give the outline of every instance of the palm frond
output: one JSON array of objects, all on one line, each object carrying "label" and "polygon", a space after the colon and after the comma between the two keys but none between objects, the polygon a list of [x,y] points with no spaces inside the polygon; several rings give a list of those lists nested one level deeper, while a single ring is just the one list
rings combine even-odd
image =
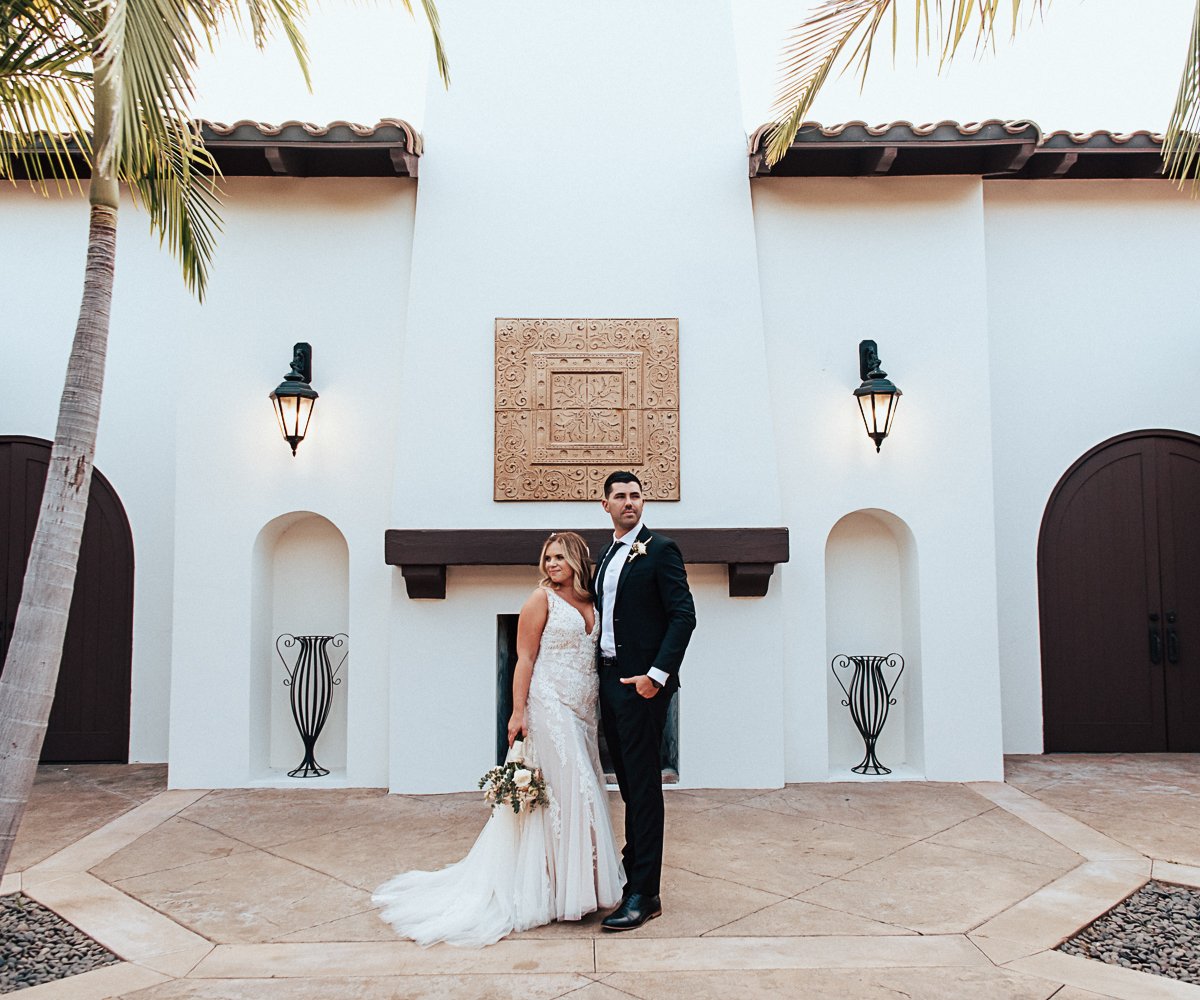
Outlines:
[{"label": "palm frond", "polygon": [[818,92],[825,82],[839,57],[854,35],[865,25],[878,26],[893,0],[825,0],[805,21],[793,30],[791,39],[785,46],[780,64],[781,83],[772,109],[773,127],[767,135],[767,162],[772,165],[782,158],[807,115]]},{"label": "palm frond", "polygon": [[[772,165],[784,156],[797,130],[806,119],[817,96],[838,63],[844,57],[843,73],[852,67],[864,84],[878,34],[889,9],[892,15],[891,36],[893,55],[898,47],[901,22],[896,8],[901,0],[825,0],[792,30],[781,55],[779,89],[771,111],[772,126],[767,135],[766,160]],[[942,66],[950,62],[966,39],[974,38],[976,51],[993,45],[997,19],[1001,17],[1003,6],[1008,8],[1015,33],[1023,6],[1040,14],[1048,0],[912,0],[914,41],[918,56],[923,46],[928,52],[936,41]]]},{"label": "palm frond", "polygon": [[1200,0],[1197,0],[1185,65],[1163,145],[1164,172],[1182,187],[1190,178],[1192,184],[1192,194],[1196,195],[1200,186]]},{"label": "palm frond", "polygon": [[[189,116],[198,61],[203,51],[213,48],[226,27],[246,28],[259,48],[278,31],[286,37],[308,83],[308,53],[301,29],[311,0],[0,0],[0,177],[76,178],[73,157],[81,155],[92,171],[92,197],[97,198],[98,184],[109,186],[108,198],[116,199],[116,180],[126,183],[148,210],[152,229],[180,261],[187,285],[203,298],[219,220],[219,171]],[[449,77],[435,0],[420,0],[432,32],[440,76],[448,83]],[[413,0],[400,0],[412,15]]]},{"label": "palm frond", "polygon": [[231,3],[228,19],[236,24],[240,24],[244,16],[250,23],[251,37],[257,48],[262,49],[279,29],[289,43],[309,91],[312,87],[307,44],[301,32],[304,19],[308,12],[308,0],[243,0],[243,3]]},{"label": "palm frond", "polygon": [[176,123],[187,121],[195,71],[202,46],[215,35],[214,5],[183,0],[107,0],[108,20],[97,44],[98,67],[114,74],[119,99],[115,111],[116,119],[111,141],[98,148],[96,167],[100,172],[135,178],[153,170],[156,157],[179,132]]},{"label": "palm frond", "polygon": [[15,178],[19,172],[44,187],[49,176],[66,179],[69,184],[78,181],[71,153],[79,149],[73,137],[81,137],[85,152],[91,124],[91,75],[87,67],[88,46],[86,36],[64,10],[29,0],[6,0],[0,3],[0,177]]},{"label": "palm frond", "polygon": [[[421,0],[422,9],[429,27],[434,48],[437,69],[444,86],[448,89],[450,84],[450,79],[448,59],[442,36],[440,19],[435,0]],[[398,0],[411,17],[416,18],[412,0]],[[370,5],[374,4],[376,0],[358,0]]]},{"label": "palm frond", "polygon": [[167,245],[179,260],[187,287],[203,301],[217,234],[222,227],[219,211],[220,201],[218,183],[221,174],[211,154],[202,144],[191,123],[171,123],[173,141],[154,151],[151,169],[141,176],[129,179],[136,198],[145,205],[149,214],[152,230],[160,234],[160,243]]},{"label": "palm frond", "polygon": [[[444,86],[448,88],[450,84],[450,78],[448,60],[441,33],[440,18],[436,7],[435,0],[421,0],[423,9],[431,31],[438,71]],[[409,0],[403,0],[407,9],[412,12]]]},{"label": "palm frond", "polygon": [[308,80],[307,52],[300,28],[308,0],[107,0],[109,16],[98,45],[99,68],[115,72],[120,96],[111,143],[96,150],[97,166],[127,182],[148,208],[152,228],[179,261],[188,287],[203,297],[220,219],[217,168],[189,117],[197,62],[203,49],[212,49],[224,28],[248,22],[255,43],[262,46],[277,28],[282,30]]}]

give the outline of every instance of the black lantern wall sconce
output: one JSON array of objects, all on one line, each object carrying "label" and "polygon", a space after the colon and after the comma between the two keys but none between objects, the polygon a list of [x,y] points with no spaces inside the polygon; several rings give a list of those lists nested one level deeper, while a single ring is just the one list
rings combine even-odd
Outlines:
[{"label": "black lantern wall sconce", "polygon": [[882,370],[876,342],[872,340],[864,340],[859,343],[860,376],[862,383],[854,392],[868,436],[875,442],[877,454],[880,450],[882,442],[890,433],[901,390],[887,378],[887,373]]},{"label": "black lantern wall sconce", "polygon": [[268,396],[273,404],[282,435],[295,456],[298,445],[305,438],[312,412],[318,393],[311,388],[312,370],[312,349],[310,343],[295,343],[290,372],[284,376],[283,382]]}]

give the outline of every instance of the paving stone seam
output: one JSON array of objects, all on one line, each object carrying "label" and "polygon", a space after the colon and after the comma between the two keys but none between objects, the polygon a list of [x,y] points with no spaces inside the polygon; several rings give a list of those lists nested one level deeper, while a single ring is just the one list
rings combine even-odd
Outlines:
[{"label": "paving stone seam", "polygon": [[100,791],[131,802],[135,806],[149,800],[147,799],[140,799],[124,792],[105,787],[93,779],[83,775],[80,775],[70,780],[78,781],[78,783],[86,785],[95,790]]},{"label": "paving stone seam", "polygon": [[[364,915],[368,913],[374,913],[378,911],[378,907],[371,905],[355,912],[343,914],[336,917],[303,927],[295,928],[290,933],[297,933],[303,931],[310,931],[324,926]],[[297,942],[291,942],[277,939],[278,943],[299,943]]]},{"label": "paving stone seam", "polygon": [[[77,876],[95,880],[99,885],[110,888],[124,896],[134,906],[146,912],[150,922],[163,921],[183,930],[213,945],[214,942],[169,914],[161,911],[127,892],[119,886],[107,882],[87,872],[69,872],[65,876]],[[44,901],[39,884],[23,889],[28,896],[74,925],[90,937],[97,940],[107,936],[101,931],[89,930],[88,925],[92,924],[92,920],[75,912],[69,907],[64,907]],[[129,958],[110,947],[124,961],[136,963],[136,959]],[[69,912],[63,913],[63,908]]]},{"label": "paving stone seam", "polygon": [[764,905],[709,929],[701,932],[698,937],[703,938],[713,935],[724,928],[762,912],[780,903],[789,901],[792,897],[781,897],[773,902],[765,903]]},{"label": "paving stone seam", "polygon": [[[956,850],[968,854],[999,859],[1037,869],[1049,869],[1051,866],[1032,861],[1028,861],[1008,855],[964,847],[959,845],[943,843],[934,843],[930,846],[952,850]],[[1075,867],[1087,861],[1083,857],[1076,855],[1080,858]],[[926,843],[931,838],[927,838],[916,843]]]},{"label": "paving stone seam", "polygon": [[[301,861],[276,854],[269,848],[260,847],[187,817],[176,814],[166,819],[177,818],[213,833],[231,840],[247,848],[247,852],[233,852],[238,853],[257,852],[270,856],[289,864],[293,864],[312,873],[331,880],[350,889],[361,892],[368,892],[364,888],[347,882],[333,874],[315,868]],[[181,871],[190,867],[207,864],[217,859],[209,858],[202,858],[185,864],[170,866],[150,872],[141,873],[109,882],[106,878],[102,880],[122,891],[126,891],[121,884],[135,879],[157,874],[164,871]],[[219,876],[211,880],[200,880],[194,884],[205,884],[205,881],[219,881]],[[112,855],[97,863],[90,871],[107,861]],[[295,928],[300,931],[311,928]],[[231,854],[222,856],[222,858],[233,856]],[[301,840],[310,838],[298,838]]]},{"label": "paving stone seam", "polygon": [[1049,886],[1082,867],[1088,862],[1082,862],[1065,872],[1055,875],[1039,885],[1034,889],[976,924],[968,928],[964,933],[969,935],[976,932],[987,923],[1016,906],[1031,898]]},{"label": "paving stone seam", "polygon": [[[759,806],[744,802],[736,804],[742,807],[790,817],[798,817],[835,826],[842,826],[860,833],[878,834],[884,832],[873,826],[859,826],[840,818],[832,819],[801,812],[793,808],[787,810],[775,809],[765,805]],[[913,839],[910,844],[920,842],[948,831],[970,819],[976,818],[989,810],[986,808],[971,816],[953,822],[926,835]],[[971,792],[985,801],[991,801],[966,787],[966,783],[955,783],[959,787]],[[905,837],[909,835],[892,833],[886,835],[894,837]]]},{"label": "paving stone seam", "polygon": [[[202,859],[199,862],[195,861],[190,861],[177,864],[169,864],[163,867],[154,869],[153,871],[141,872],[131,875],[124,876],[119,879],[110,879],[96,874],[96,869],[100,867],[124,848],[118,848],[117,850],[91,867],[87,871],[111,885],[116,885],[117,882],[127,881],[132,879],[165,872],[177,871],[197,863],[203,863],[207,861],[224,859],[240,852],[233,851],[228,854]],[[176,815],[165,818],[164,821],[148,833],[153,832],[172,819],[176,819],[204,829],[210,829],[203,826],[176,814]],[[252,850],[253,848],[248,845],[242,844]],[[236,843],[242,843],[240,840]],[[141,840],[140,836],[137,840]],[[137,843],[136,839],[133,843]]]},{"label": "paving stone seam", "polygon": [[[632,993],[628,990],[613,985],[606,981],[619,974],[613,972],[605,975],[600,979],[594,980],[595,983],[602,983],[606,988],[611,990],[624,996],[630,997],[634,1000],[647,1000],[643,995]],[[586,986],[579,989],[586,989]]]},{"label": "paving stone seam", "polygon": [[[1110,842],[1114,845],[1136,853],[1142,857],[1147,857],[1136,848],[1106,833],[1070,812],[1043,800],[1017,787],[1004,783],[1005,787],[1011,788],[1027,800],[1026,807],[1022,812],[1009,807],[1013,804],[1001,800],[991,799],[997,807],[1009,813],[1022,822],[1077,854],[1081,853],[1076,848],[1060,839],[1056,832],[1046,829],[1034,819],[1050,814],[1073,821],[1088,829],[1097,837]],[[1085,862],[1096,859],[1081,854]]]},{"label": "paving stone seam", "polygon": [[728,877],[697,871],[675,864],[663,864],[664,870],[670,869],[687,873],[697,877],[713,881],[725,882],[743,888],[765,893],[776,896],[778,902],[792,897],[767,889],[763,889],[759,886],[747,884]]},{"label": "paving stone seam", "polygon": [[[209,951],[198,957],[187,968],[180,976],[172,976],[172,979],[182,979],[190,977],[192,972],[201,964],[211,951],[211,947]],[[215,942],[210,942],[215,948]]]},{"label": "paving stone seam", "polygon": [[[90,867],[80,868],[71,862],[81,844],[94,839],[102,844],[112,827],[122,825],[135,810],[147,807],[166,793],[158,793],[108,821],[99,827],[87,833],[38,862],[25,868],[24,872],[47,871],[60,871],[72,873],[87,874],[119,852],[160,827],[166,822],[175,817],[189,805],[184,803],[174,810],[165,812],[154,826],[123,842],[118,839],[113,841],[107,854],[91,862]],[[65,856],[68,862],[58,869],[55,862]]]},{"label": "paving stone seam", "polygon": [[[812,890],[802,890],[802,892],[788,898],[788,901],[802,902],[806,905],[819,908],[833,914],[848,915],[846,911],[840,910],[819,901],[802,899],[799,897],[804,893]],[[901,935],[879,935],[882,936],[903,936],[908,935],[923,936],[921,932],[894,922],[873,917],[860,918],[866,919],[886,927],[894,928],[905,933]],[[825,881],[822,885],[834,880],[832,878]],[[832,935],[809,935],[815,937]],[[768,904],[772,906],[779,904]]]},{"label": "paving stone seam", "polygon": [[[1200,827],[1172,818],[1167,818],[1159,817],[1156,822],[1162,825],[1174,828],[1194,834],[1200,831]],[[1098,813],[1092,810],[1078,809],[1077,812],[1088,816],[1095,816],[1104,817],[1104,813]],[[1069,815],[1081,822],[1086,822],[1080,819],[1073,813],[1063,813]],[[1111,835],[1101,834],[1110,837],[1110,839],[1117,839]],[[1090,822],[1084,825],[1091,826]]]},{"label": "paving stone seam", "polygon": [[[1023,824],[1072,853],[1079,859],[1077,864],[1085,863],[1088,859],[1073,848],[1031,822],[1027,817],[1005,807],[1000,803],[993,801],[993,806],[975,818],[980,818],[995,812],[1000,812],[1013,817]],[[1006,854],[974,848],[959,848],[965,850],[973,850],[977,853],[992,857],[1021,861],[1022,859],[1014,857],[1010,854]],[[939,844],[934,846],[959,847],[959,845],[947,844]],[[1038,862],[1024,862],[1028,864],[1040,865]]]},{"label": "paving stone seam", "polygon": [[356,891],[370,893],[371,889],[348,882],[336,875],[314,867],[306,862],[276,854],[272,849],[260,849],[265,853],[281,861],[294,865],[319,876],[330,879],[346,887]]},{"label": "paving stone seam", "polygon": [[971,945],[975,950],[979,952],[988,963],[994,967],[1000,967],[998,963],[991,959],[971,936],[972,931],[967,931],[962,935]]},{"label": "paving stone seam", "polygon": [[[326,830],[315,836],[309,835],[277,841],[262,845],[252,844],[222,830],[218,829],[191,817],[182,817],[213,832],[237,841],[255,849],[271,853],[276,849],[304,841],[337,834],[342,834],[359,826],[373,825],[371,823],[387,821],[386,819],[363,822],[350,822],[345,825]],[[431,836],[457,828],[458,824],[449,820],[445,826]],[[186,808],[196,805],[213,793],[211,792]],[[418,799],[422,796],[411,796],[411,798]]]},{"label": "paving stone seam", "polygon": [[1050,951],[1005,963],[1003,968],[1055,981],[1063,981],[1064,986],[1122,1000],[1147,1000],[1170,997],[1195,999],[1200,996],[1200,987],[1076,956]]},{"label": "paving stone seam", "polygon": [[232,834],[209,825],[191,817],[181,815],[184,810],[176,817],[217,835],[233,841],[251,850],[270,854],[269,848],[254,844],[244,840]]}]

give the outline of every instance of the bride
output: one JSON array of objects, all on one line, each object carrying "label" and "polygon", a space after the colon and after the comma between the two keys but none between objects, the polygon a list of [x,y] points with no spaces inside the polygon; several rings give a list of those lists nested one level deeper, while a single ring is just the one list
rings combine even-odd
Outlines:
[{"label": "bride", "polygon": [[510,933],[558,920],[577,920],[591,911],[620,904],[624,879],[609,816],[598,750],[597,612],[590,593],[591,565],[585,541],[575,532],[551,533],[541,551],[542,580],[523,606],[519,616],[512,713],[507,732],[509,745],[525,733],[525,762],[542,769],[550,804],[516,814],[506,805],[497,805],[466,858],[439,871],[402,873],[380,886],[372,897],[383,917],[401,935],[427,946],[439,941],[480,948]]}]

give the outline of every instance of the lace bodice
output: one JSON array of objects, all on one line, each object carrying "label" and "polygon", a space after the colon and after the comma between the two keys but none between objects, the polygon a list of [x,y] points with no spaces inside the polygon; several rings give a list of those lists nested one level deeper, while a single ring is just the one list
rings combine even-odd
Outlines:
[{"label": "lace bodice", "polygon": [[588,632],[582,614],[561,596],[547,589],[548,615],[531,679],[531,694],[544,701],[560,704],[581,718],[595,720],[598,709],[598,681],[595,662],[598,627],[594,620],[592,631]]}]

